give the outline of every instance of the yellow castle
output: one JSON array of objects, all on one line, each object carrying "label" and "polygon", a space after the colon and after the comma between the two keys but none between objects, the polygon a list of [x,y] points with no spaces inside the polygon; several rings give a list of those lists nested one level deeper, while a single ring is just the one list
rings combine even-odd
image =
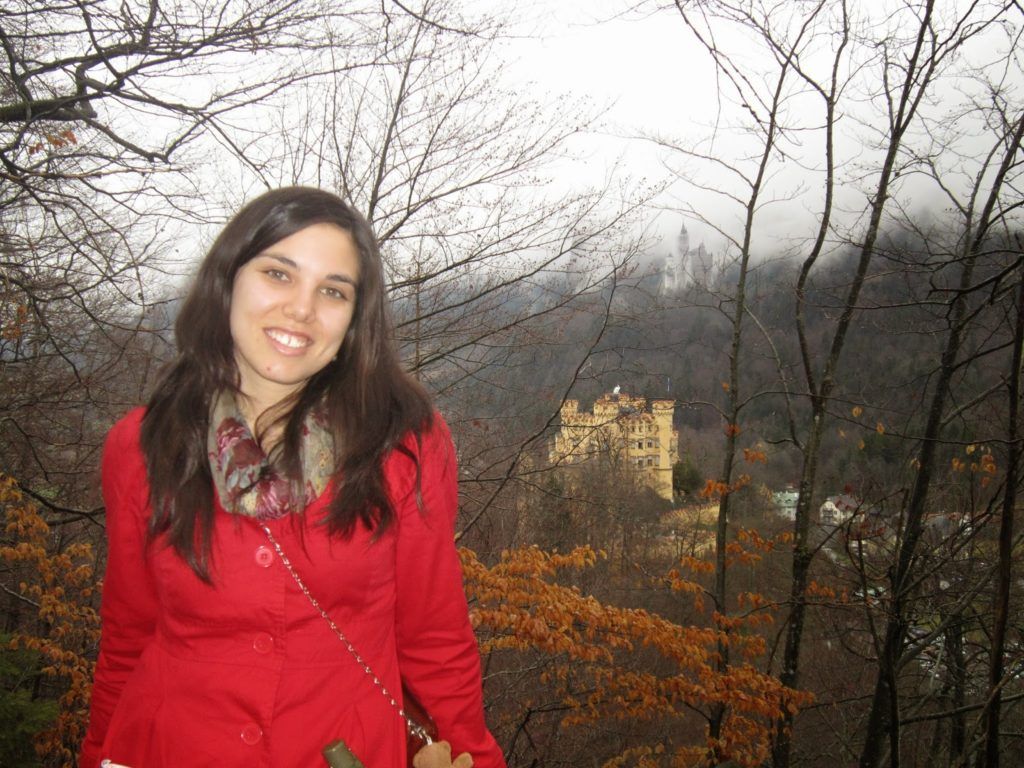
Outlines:
[{"label": "yellow castle", "polygon": [[595,401],[592,412],[580,412],[578,400],[566,400],[560,410],[561,425],[549,452],[550,463],[558,465],[576,465],[599,457],[611,461],[614,465],[634,467],[664,499],[672,500],[672,467],[678,460],[678,432],[673,429],[674,400],[653,399],[648,412],[646,398],[620,393],[617,386],[612,393],[603,395]]}]

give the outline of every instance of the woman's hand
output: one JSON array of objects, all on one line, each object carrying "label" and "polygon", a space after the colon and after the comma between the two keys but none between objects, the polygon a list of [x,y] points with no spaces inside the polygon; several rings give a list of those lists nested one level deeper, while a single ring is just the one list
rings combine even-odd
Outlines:
[{"label": "woman's hand", "polygon": [[421,748],[413,758],[413,768],[472,768],[473,764],[472,757],[467,753],[462,753],[452,761],[450,744],[446,741],[436,741]]}]

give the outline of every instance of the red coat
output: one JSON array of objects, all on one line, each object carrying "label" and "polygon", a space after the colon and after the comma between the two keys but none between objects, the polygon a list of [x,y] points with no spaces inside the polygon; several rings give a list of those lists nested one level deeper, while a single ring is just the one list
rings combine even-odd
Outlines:
[{"label": "red coat", "polygon": [[[255,521],[216,509],[212,561],[213,587],[203,583],[171,548],[157,540],[147,551],[148,487],[139,440],[142,408],[119,420],[108,436],[102,465],[109,555],[102,600],[102,635],[93,691],[90,725],[80,756],[79,768],[96,768],[103,757],[136,768],[260,767],[309,768],[326,766],[320,749],[341,737],[368,768],[400,768],[405,765],[405,727],[394,709],[303,596]],[[350,540],[331,538],[315,523],[324,513],[327,493],[304,511],[269,524],[298,573],[387,687],[400,697],[400,673],[436,721],[442,737],[451,742],[455,753],[470,751],[476,768],[505,766],[500,750],[484,724],[478,649],[469,621],[453,535],[457,496],[455,459],[447,426],[439,417],[419,448],[423,513],[416,504],[414,463],[397,451],[386,460],[385,474],[396,513],[396,523],[378,540],[360,526]]]}]

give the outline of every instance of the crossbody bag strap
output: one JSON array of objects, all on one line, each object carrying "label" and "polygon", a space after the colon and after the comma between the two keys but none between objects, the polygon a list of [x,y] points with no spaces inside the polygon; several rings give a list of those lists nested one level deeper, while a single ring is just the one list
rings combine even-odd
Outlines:
[{"label": "crossbody bag strap", "polygon": [[262,529],[288,572],[311,605],[324,620],[344,646],[360,668],[364,671],[384,697],[406,723],[409,733],[420,739],[427,745],[433,744],[433,740],[427,729],[408,714],[391,693],[335,622],[312,594],[298,573],[268,526],[262,525]]}]

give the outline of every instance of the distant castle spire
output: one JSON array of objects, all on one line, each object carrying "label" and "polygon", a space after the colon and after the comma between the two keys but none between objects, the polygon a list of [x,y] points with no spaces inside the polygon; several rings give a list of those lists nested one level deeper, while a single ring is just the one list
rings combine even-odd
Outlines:
[{"label": "distant castle spire", "polygon": [[673,245],[663,262],[661,283],[660,290],[662,294],[674,293],[682,288],[686,284],[688,277],[690,242],[688,231],[684,221]]},{"label": "distant castle spire", "polygon": [[677,236],[675,247],[673,255],[677,258],[684,258],[688,253],[690,248],[688,231],[684,222],[681,226],[680,232]]}]

